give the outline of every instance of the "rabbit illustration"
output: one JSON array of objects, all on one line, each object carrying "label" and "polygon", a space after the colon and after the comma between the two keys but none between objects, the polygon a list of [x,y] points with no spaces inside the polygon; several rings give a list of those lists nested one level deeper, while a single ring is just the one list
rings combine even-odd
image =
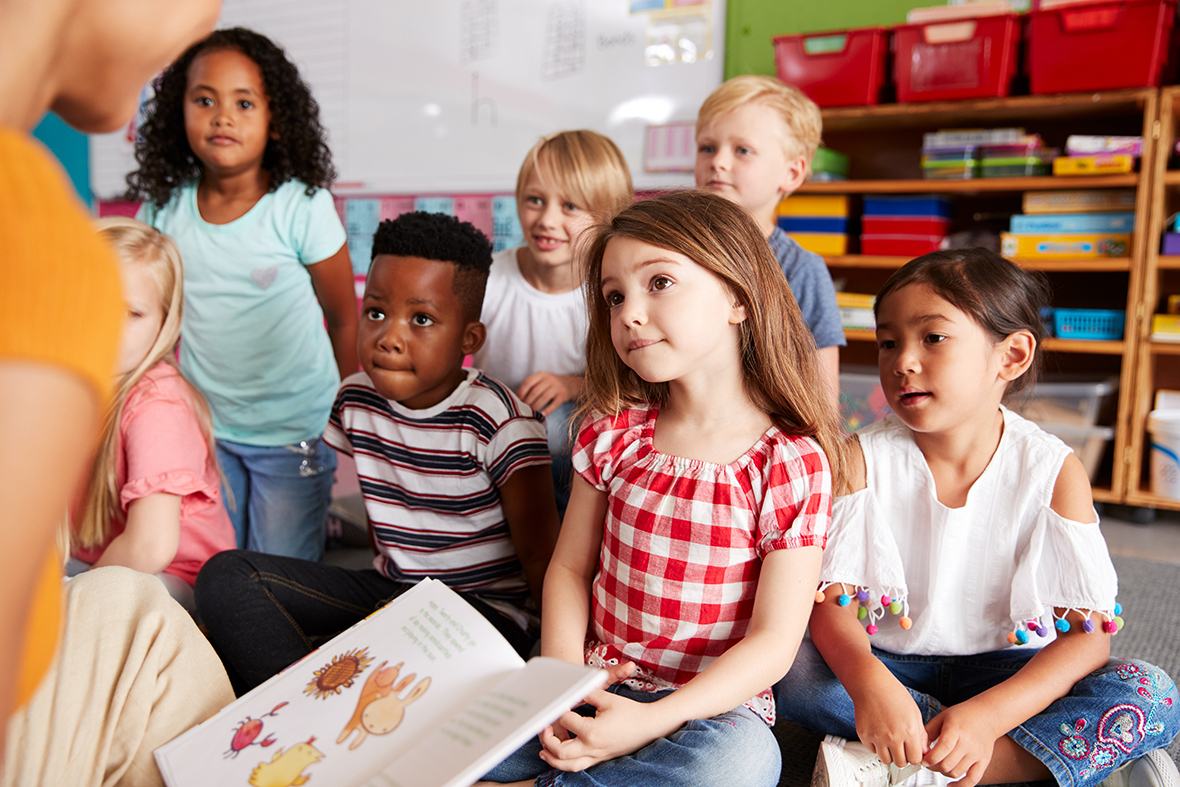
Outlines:
[{"label": "rabbit illustration", "polygon": [[418,682],[404,699],[398,695],[416,679],[416,673],[411,673],[395,685],[404,662],[386,669],[386,660],[370,675],[362,689],[355,712],[337,740],[341,745],[355,730],[359,735],[349,746],[350,750],[356,749],[369,734],[380,735],[388,734],[398,727],[404,717],[405,708],[424,694],[430,686],[431,680],[428,676]]}]

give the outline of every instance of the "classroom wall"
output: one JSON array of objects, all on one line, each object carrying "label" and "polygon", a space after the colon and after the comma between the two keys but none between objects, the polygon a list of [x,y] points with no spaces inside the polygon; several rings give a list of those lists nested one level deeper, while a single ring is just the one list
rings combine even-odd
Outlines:
[{"label": "classroom wall", "polygon": [[831,0],[824,2],[809,0],[728,0],[726,27],[724,75],[726,79],[743,74],[775,75],[772,40],[773,35],[803,33],[877,25],[891,25],[904,23],[907,12],[913,8],[942,4],[937,0]]}]

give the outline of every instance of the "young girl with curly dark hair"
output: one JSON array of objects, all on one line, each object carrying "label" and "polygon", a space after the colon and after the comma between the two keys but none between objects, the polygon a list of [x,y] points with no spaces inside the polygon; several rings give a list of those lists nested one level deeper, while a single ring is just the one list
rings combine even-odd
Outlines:
[{"label": "young girl with curly dark hair", "polygon": [[357,370],[357,310],[345,233],[327,189],[336,175],[311,91],[280,47],[254,31],[236,28],[216,31],[190,48],[163,73],[147,111],[136,153],[140,169],[128,176],[129,198],[145,200],[138,217],[175,239],[185,261],[185,314],[180,355],[181,370],[206,398],[212,413],[219,460],[233,496],[230,511],[240,547],[316,560],[322,556],[324,526],[336,458],[320,440],[340,379]]}]

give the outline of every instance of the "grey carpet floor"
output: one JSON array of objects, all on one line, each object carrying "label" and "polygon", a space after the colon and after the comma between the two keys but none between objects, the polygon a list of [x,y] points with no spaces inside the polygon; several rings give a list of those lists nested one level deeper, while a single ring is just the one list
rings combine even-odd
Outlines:
[{"label": "grey carpet floor", "polygon": [[[1119,600],[1123,607],[1124,629],[1112,638],[1112,655],[1121,658],[1133,658],[1153,663],[1175,679],[1180,677],[1180,566],[1135,558],[1114,557],[1113,561],[1119,576]],[[779,722],[774,729],[783,754],[783,769],[780,787],[805,787],[809,785],[817,751],[823,736],[788,722]],[[1180,763],[1180,735],[1168,750],[1174,760]]]}]

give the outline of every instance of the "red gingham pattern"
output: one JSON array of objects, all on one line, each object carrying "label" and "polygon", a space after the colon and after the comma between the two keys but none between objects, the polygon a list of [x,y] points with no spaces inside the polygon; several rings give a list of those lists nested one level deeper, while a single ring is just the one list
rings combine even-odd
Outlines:
[{"label": "red gingham pattern", "polygon": [[682,686],[747,634],[762,558],[773,550],[812,545],[824,547],[831,508],[831,473],[825,454],[812,439],[787,435],[773,426],[739,460],[725,466],[656,452],[652,443],[658,409],[644,410],[627,410],[613,417],[589,418],[582,425],[574,454],[574,466],[582,478],[609,496],[599,567],[592,589],[592,621],[587,648],[598,658],[634,661],[640,669],[635,678],[656,688]]}]

